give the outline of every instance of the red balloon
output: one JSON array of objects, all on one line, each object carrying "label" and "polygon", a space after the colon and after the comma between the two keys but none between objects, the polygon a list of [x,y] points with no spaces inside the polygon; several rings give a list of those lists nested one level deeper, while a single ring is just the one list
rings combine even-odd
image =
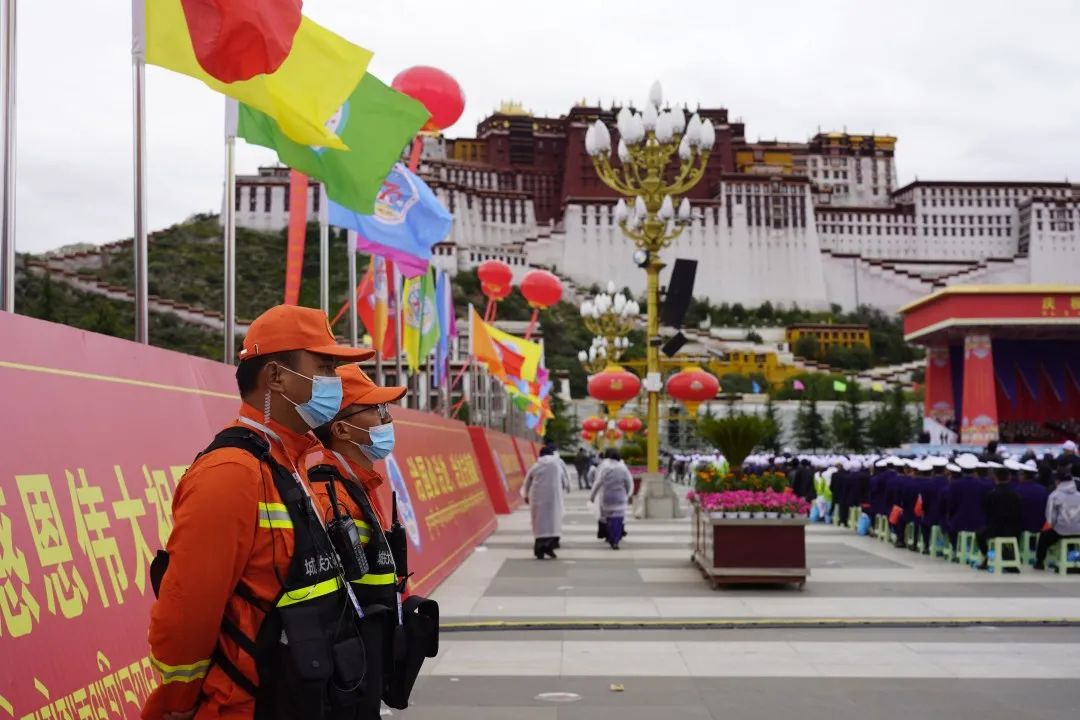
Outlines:
[{"label": "red balloon", "polygon": [[444,130],[454,124],[460,117],[464,109],[465,97],[461,87],[453,77],[441,70],[428,66],[414,66],[399,73],[392,82],[393,88],[421,102],[432,115],[424,130]]},{"label": "red balloon", "polygon": [[291,51],[294,37],[300,25],[302,0],[181,0],[195,56],[202,69],[221,82],[229,83],[251,79],[257,75],[273,73],[279,68]]},{"label": "red balloon", "polygon": [[480,280],[483,294],[490,300],[497,302],[508,296],[512,289],[513,272],[509,265],[499,260],[487,260],[478,267],[477,273]]},{"label": "red balloon", "polygon": [[545,309],[555,304],[561,299],[563,291],[562,283],[558,277],[546,270],[534,269],[525,274],[520,285],[521,291],[531,307],[539,309]]}]

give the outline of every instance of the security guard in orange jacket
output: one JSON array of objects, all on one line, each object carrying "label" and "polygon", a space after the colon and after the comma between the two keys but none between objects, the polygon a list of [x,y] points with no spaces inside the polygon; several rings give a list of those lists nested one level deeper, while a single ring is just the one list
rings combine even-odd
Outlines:
[{"label": "security guard in orange jacket", "polygon": [[276,306],[254,320],[245,339],[236,375],[242,402],[238,419],[216,437],[181,479],[173,504],[174,526],[167,548],[155,561],[159,596],[151,611],[149,638],[151,661],[162,681],[148,699],[141,716],[147,720],[331,718],[357,718],[355,691],[362,685],[363,649],[356,626],[359,608],[349,589],[302,472],[302,458],[319,443],[308,431],[329,421],[339,410],[342,390],[334,369],[342,361],[366,359],[372,352],[337,345],[322,311],[294,306]]},{"label": "security guard in orange jacket", "polygon": [[[338,367],[337,374],[342,381],[343,398],[340,409],[332,421],[314,430],[322,445],[311,450],[305,459],[310,485],[328,523],[343,522],[349,524],[363,550],[362,564],[347,576],[367,616],[361,626],[366,655],[366,684],[373,689],[389,681],[395,653],[393,647],[396,626],[401,618],[398,568],[386,533],[388,526],[375,492],[384,481],[374,468],[374,462],[387,457],[394,447],[394,430],[389,404],[398,400],[407,392],[405,387],[378,387],[356,363]],[[370,692],[362,702],[361,720],[379,720],[381,693]]]}]

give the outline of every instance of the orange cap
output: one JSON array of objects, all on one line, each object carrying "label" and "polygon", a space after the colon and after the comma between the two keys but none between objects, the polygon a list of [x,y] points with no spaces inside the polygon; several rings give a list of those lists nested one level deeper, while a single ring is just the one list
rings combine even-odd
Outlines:
[{"label": "orange cap", "polygon": [[374,351],[367,348],[352,348],[337,344],[326,315],[320,310],[293,305],[279,305],[266,310],[251,323],[239,354],[240,360],[246,360],[257,356],[289,351],[304,350],[316,354],[357,361],[368,359],[374,355]]},{"label": "orange cap", "polygon": [[337,368],[337,376],[342,379],[343,395],[341,409],[356,405],[373,405],[395,402],[405,395],[407,388],[403,386],[393,386],[379,387],[357,364],[346,364]]}]

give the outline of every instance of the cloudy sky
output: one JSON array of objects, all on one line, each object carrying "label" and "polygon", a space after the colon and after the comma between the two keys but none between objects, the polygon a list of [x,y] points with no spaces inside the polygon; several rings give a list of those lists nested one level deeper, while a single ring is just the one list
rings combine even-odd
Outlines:
[{"label": "cloudy sky", "polygon": [[[471,135],[478,121],[505,99],[519,100],[538,114],[560,115],[578,99],[643,99],[652,80],[659,77],[670,100],[726,107],[747,123],[748,138],[804,140],[819,128],[897,134],[899,179],[1080,179],[1080,53],[1076,53],[1080,3],[1074,1],[916,0],[758,0],[738,3],[692,0],[677,3],[550,0],[529,3],[500,0],[402,0],[392,3],[357,0],[306,0],[306,14],[376,54],[369,69],[388,83],[399,70],[414,64],[436,65],[456,76],[468,95],[465,115],[448,135]],[[41,251],[74,242],[103,243],[132,234],[130,8],[125,0],[19,0],[18,119],[18,250]],[[157,68],[148,68],[149,199],[151,229],[166,226],[198,211],[219,211],[223,178],[222,98],[195,81]],[[239,170],[246,173],[274,159],[270,152],[240,145]]]}]

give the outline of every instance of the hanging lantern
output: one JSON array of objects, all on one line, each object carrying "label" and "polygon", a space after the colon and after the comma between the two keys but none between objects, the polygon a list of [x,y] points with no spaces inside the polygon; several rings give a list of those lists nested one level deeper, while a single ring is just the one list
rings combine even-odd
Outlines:
[{"label": "hanging lantern", "polygon": [[557,303],[562,298],[563,286],[561,280],[553,274],[545,270],[535,269],[525,274],[520,284],[520,290],[532,308],[543,310]]},{"label": "hanging lantern", "polygon": [[591,416],[582,421],[582,427],[584,431],[594,433],[601,432],[606,429],[607,426],[605,421],[601,418],[596,416]]},{"label": "hanging lantern", "polygon": [[596,436],[595,432],[583,430],[580,435],[581,439],[586,442],[590,443],[594,442]]},{"label": "hanging lantern", "polygon": [[400,72],[392,82],[392,88],[421,102],[432,116],[422,130],[431,132],[442,131],[454,124],[460,117],[464,109],[465,99],[462,89],[454,78],[442,70],[427,66],[414,66]]},{"label": "hanging lantern", "polygon": [[696,416],[698,407],[701,402],[712,400],[716,395],[720,388],[719,382],[716,377],[696,366],[689,366],[671,377],[666,383],[666,391],[668,395],[682,403],[691,417]]},{"label": "hanging lantern", "polygon": [[643,425],[642,421],[638,417],[629,416],[620,419],[617,424],[618,428],[628,435],[632,435],[638,432],[642,429]]},{"label": "hanging lantern", "polygon": [[483,294],[492,302],[500,301],[509,295],[512,289],[513,274],[510,266],[504,262],[497,260],[487,260],[479,266],[477,273],[480,280]]},{"label": "hanging lantern", "polygon": [[610,428],[605,431],[605,439],[610,442],[614,442],[619,440],[623,437],[623,433],[619,429],[615,428]]},{"label": "hanging lantern", "polygon": [[605,403],[611,416],[617,414],[622,405],[637,396],[641,388],[640,379],[632,373],[617,365],[611,365],[605,370],[590,377],[587,386],[589,396]]}]

